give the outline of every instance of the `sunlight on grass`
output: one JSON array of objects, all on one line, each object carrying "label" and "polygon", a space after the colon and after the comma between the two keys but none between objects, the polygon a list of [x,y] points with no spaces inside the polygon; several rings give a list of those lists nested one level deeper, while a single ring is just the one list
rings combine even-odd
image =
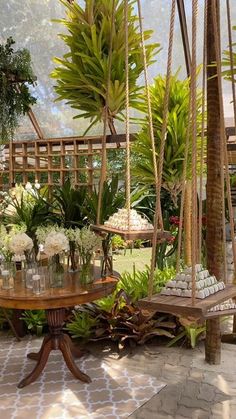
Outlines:
[{"label": "sunlight on grass", "polygon": [[145,265],[150,265],[151,253],[151,248],[144,248],[140,249],[133,249],[132,251],[129,249],[126,250],[126,254],[123,249],[120,254],[114,254],[113,256],[113,260],[114,270],[119,272],[120,273],[124,273],[122,272],[126,271],[131,273],[133,270],[133,266],[135,263],[136,270],[143,270],[145,269]]}]

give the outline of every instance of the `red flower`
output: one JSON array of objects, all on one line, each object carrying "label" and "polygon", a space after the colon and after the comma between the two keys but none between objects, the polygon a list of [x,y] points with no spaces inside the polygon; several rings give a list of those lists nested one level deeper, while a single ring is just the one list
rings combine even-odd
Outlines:
[{"label": "red flower", "polygon": [[174,236],[170,236],[172,237],[168,238],[167,242],[170,244],[171,244],[175,241],[176,237]]},{"label": "red flower", "polygon": [[170,223],[175,225],[179,225],[180,224],[180,220],[178,216],[171,216],[169,219]]}]

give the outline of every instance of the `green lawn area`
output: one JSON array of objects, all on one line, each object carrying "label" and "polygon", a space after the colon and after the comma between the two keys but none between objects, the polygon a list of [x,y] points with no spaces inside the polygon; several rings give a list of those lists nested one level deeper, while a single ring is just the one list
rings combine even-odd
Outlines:
[{"label": "green lawn area", "polygon": [[132,272],[134,264],[135,264],[136,271],[137,270],[143,270],[145,269],[145,265],[150,265],[151,253],[151,248],[144,248],[140,249],[132,249],[134,250],[127,249],[125,255],[123,250],[122,249],[121,254],[114,254],[113,257],[113,264],[114,270],[120,272],[118,273],[122,273],[125,271]]}]

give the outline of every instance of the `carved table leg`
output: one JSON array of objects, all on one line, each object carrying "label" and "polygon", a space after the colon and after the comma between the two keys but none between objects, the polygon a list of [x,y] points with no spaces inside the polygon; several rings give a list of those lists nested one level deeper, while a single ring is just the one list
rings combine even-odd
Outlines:
[{"label": "carved table leg", "polygon": [[74,346],[69,336],[63,333],[63,327],[65,316],[65,308],[59,309],[52,309],[46,310],[47,319],[49,328],[49,335],[44,338],[40,351],[37,353],[31,353],[26,356],[31,359],[36,360],[37,362],[36,366],[30,374],[18,384],[18,387],[21,388],[35,381],[43,370],[47,362],[51,350],[60,350],[62,354],[67,366],[74,376],[82,381],[87,383],[91,382],[90,377],[83,373],[76,365],[74,361],[73,357],[79,357],[83,356],[85,352]]},{"label": "carved table leg", "polygon": [[22,388],[31,383],[35,381],[43,370],[47,362],[51,349],[51,341],[49,340],[42,346],[42,350],[40,354],[40,356],[35,367],[31,373],[18,384],[18,388]]}]

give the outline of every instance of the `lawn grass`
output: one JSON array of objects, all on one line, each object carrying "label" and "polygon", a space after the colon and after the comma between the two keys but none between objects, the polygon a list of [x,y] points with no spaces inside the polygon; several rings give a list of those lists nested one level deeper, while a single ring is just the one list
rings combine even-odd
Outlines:
[{"label": "lawn grass", "polygon": [[113,264],[114,270],[121,274],[125,271],[130,272],[134,271],[133,270],[134,263],[135,265],[136,270],[144,270],[146,265],[150,266],[151,254],[151,248],[143,248],[139,249],[132,249],[134,250],[127,249],[125,254],[123,249],[120,254],[114,254],[113,257]]}]

